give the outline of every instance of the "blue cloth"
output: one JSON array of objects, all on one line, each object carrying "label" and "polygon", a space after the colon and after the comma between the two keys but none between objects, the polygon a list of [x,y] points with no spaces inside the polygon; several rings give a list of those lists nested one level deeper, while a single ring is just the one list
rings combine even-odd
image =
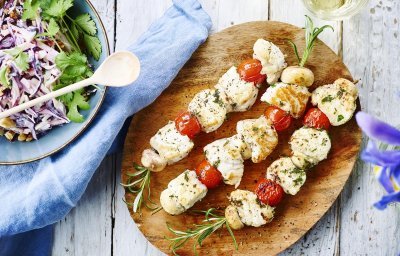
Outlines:
[{"label": "blue cloth", "polygon": [[50,225],[43,228],[29,231],[11,236],[7,237],[0,238],[0,256],[39,256],[50,255],[51,253],[53,241],[53,225]]},{"label": "blue cloth", "polygon": [[[196,49],[206,40],[211,26],[211,21],[209,17],[202,9],[197,0],[173,0],[173,6],[143,34],[135,44],[127,49],[139,56],[141,64],[141,73],[138,79],[133,85],[122,88],[110,88],[107,93],[106,98],[97,116],[91,125],[82,136],[59,153],[37,162],[15,166],[0,167],[0,237],[8,236],[43,227],[56,222],[65,216],[76,204],[84,192],[90,179],[112,145],[127,118],[153,102],[171,82]],[[1,248],[7,239],[2,238]]]}]

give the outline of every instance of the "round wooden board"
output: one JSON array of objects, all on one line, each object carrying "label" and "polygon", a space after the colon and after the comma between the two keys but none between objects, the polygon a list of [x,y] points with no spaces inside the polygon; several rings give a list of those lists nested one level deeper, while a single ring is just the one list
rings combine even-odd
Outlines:
[{"label": "round wooden board", "polygon": [[[297,61],[290,46],[286,43],[286,39],[292,39],[299,47],[299,51],[303,51],[304,41],[304,30],[285,23],[267,21],[247,23],[231,27],[210,37],[195,53],[166,91],[150,106],[136,114],[132,122],[125,142],[122,173],[122,180],[127,181],[126,172],[134,172],[132,162],[140,163],[141,152],[148,147],[150,138],[170,120],[174,119],[180,111],[185,110],[190,101],[196,93],[206,88],[212,88],[223,74],[233,65],[237,65],[243,60],[252,56],[253,45],[258,38],[263,38],[276,44],[285,53],[288,64],[293,66]],[[207,239],[199,251],[203,255],[274,255],[286,249],[300,238],[326,213],[342,190],[355,164],[361,144],[361,133],[354,119],[342,127],[334,127],[330,131],[333,143],[329,158],[307,173],[307,181],[297,196],[285,196],[283,201],[276,209],[275,220],[261,228],[248,227],[234,232],[239,245],[238,251],[234,250],[231,238],[225,229]],[[259,117],[267,105],[258,100],[249,112],[241,113],[230,113],[227,121],[216,132],[209,134],[202,134],[195,139],[195,147],[188,157],[158,173],[152,173],[151,184],[152,198],[158,203],[161,191],[167,187],[168,182],[187,169],[193,169],[204,158],[202,148],[214,140],[234,135],[236,123],[240,120]],[[162,211],[154,215],[144,207],[142,216],[133,213],[129,206],[132,217],[148,240],[165,253],[170,254],[169,242],[163,238],[171,235],[166,226],[166,221],[176,229],[184,230],[201,221],[204,217],[188,213],[177,216],[171,216]],[[308,62],[308,67],[313,70],[316,78],[315,86],[331,83],[339,77],[352,79],[350,73],[339,57],[328,47],[317,40],[313,53]],[[245,161],[245,173],[239,188],[252,190],[257,180],[265,175],[266,168],[280,156],[290,154],[288,143],[291,134],[302,125],[299,120],[289,131],[279,134],[279,146],[268,159],[259,164],[254,164],[249,161]],[[223,185],[209,192],[203,200],[195,205],[192,209],[205,210],[211,207],[224,209],[228,204],[227,197],[234,187]],[[182,255],[192,255],[192,245],[188,244],[178,252]],[[133,202],[134,196],[126,192],[126,202]],[[265,86],[260,90],[259,97],[264,94]]]}]

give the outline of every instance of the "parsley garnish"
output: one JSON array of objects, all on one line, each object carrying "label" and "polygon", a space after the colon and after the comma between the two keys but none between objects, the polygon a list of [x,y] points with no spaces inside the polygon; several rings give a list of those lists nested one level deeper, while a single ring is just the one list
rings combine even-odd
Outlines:
[{"label": "parsley garnish", "polygon": [[329,95],[327,96],[326,97],[322,99],[322,103],[329,102],[330,102],[335,98],[330,95]]},{"label": "parsley garnish", "polygon": [[22,71],[26,71],[29,67],[29,56],[27,53],[23,52],[23,49],[19,47],[15,47],[13,48],[8,50],[4,50],[4,52],[12,56],[15,63]]},{"label": "parsley garnish", "polygon": [[5,87],[9,87],[10,86],[9,77],[8,79],[9,67],[5,65],[0,69],[0,81],[1,85]]},{"label": "parsley garnish", "polygon": [[343,120],[344,118],[344,116],[342,115],[338,115],[337,121],[339,122]]}]

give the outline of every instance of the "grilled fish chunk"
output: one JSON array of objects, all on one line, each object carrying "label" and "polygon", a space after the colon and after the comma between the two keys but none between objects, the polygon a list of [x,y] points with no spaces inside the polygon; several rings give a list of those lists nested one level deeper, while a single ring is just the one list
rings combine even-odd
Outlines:
[{"label": "grilled fish chunk", "polygon": [[230,107],[229,112],[243,112],[248,110],[252,107],[255,102],[257,98],[258,93],[258,89],[253,83],[242,80],[239,75],[237,71],[236,67],[231,67],[220,79],[218,83],[215,87],[217,89],[224,92],[227,96],[228,102]]},{"label": "grilled fish chunk", "polygon": [[174,122],[170,121],[167,125],[161,128],[150,140],[150,144],[152,148],[156,150],[161,157],[166,160],[168,164],[174,163],[182,159],[187,156],[192,149],[195,144],[190,140],[188,136],[180,134],[176,128]]},{"label": "grilled fish chunk", "polygon": [[283,189],[287,194],[296,195],[299,190],[306,180],[306,175],[305,171],[297,167],[292,161],[289,157],[282,157],[271,164],[267,169],[266,178],[274,181],[278,183]]},{"label": "grilled fish chunk", "polygon": [[274,208],[270,206],[261,203],[253,192],[238,189],[232,192],[231,193],[229,198],[231,205],[235,206],[238,214],[242,223],[248,226],[259,227],[269,222],[273,219],[274,213]]},{"label": "grilled fish chunk", "polygon": [[354,114],[357,106],[356,101],[358,97],[358,92],[357,88],[353,83],[348,80],[342,78],[337,80],[332,84],[325,85],[317,88],[312,94],[312,104],[318,107],[328,118],[333,126],[339,126],[344,124],[350,120]]},{"label": "grilled fish chunk", "polygon": [[261,62],[263,67],[261,73],[267,75],[267,83],[271,85],[277,82],[281,75],[284,68],[288,67],[287,66],[284,55],[278,47],[274,44],[270,42],[263,39],[258,39],[254,45],[253,49],[254,53],[253,54],[253,58],[257,59]]},{"label": "grilled fish chunk", "polygon": [[303,115],[307,105],[309,99],[311,95],[306,87],[293,84],[277,83],[273,86],[270,86],[261,98],[261,101],[267,102],[269,104],[277,107],[291,114],[295,118],[299,118]]},{"label": "grilled fish chunk", "polygon": [[257,119],[251,119],[239,121],[237,125],[237,133],[243,136],[244,140],[249,148],[251,149],[251,158],[254,163],[258,163],[266,159],[267,156],[270,155],[277,145],[278,143],[278,135],[274,128],[270,126],[266,118],[263,116]]},{"label": "grilled fish chunk", "polygon": [[196,116],[200,124],[203,131],[207,133],[212,132],[218,129],[222,125],[226,118],[228,111],[227,107],[229,106],[225,93],[218,90],[214,90],[206,89],[196,94],[190,103],[188,108],[190,112]]},{"label": "grilled fish chunk", "polygon": [[289,143],[294,156],[292,160],[295,165],[301,169],[306,169],[317,164],[321,161],[327,158],[329,152],[331,148],[331,141],[327,131],[323,130],[319,130],[312,128],[303,127],[294,132],[291,138]]},{"label": "grilled fish chunk", "polygon": [[182,213],[193,206],[197,202],[204,198],[208,190],[206,186],[200,182],[197,178],[196,171],[187,170],[176,178],[168,184],[168,188],[164,190],[161,194],[160,198],[160,202],[162,206],[165,211],[172,215],[177,215]]},{"label": "grilled fish chunk", "polygon": [[244,169],[244,156],[249,155],[247,146],[241,138],[240,136],[235,135],[235,136],[228,138],[221,139],[213,142],[204,147],[205,156],[208,162],[217,168],[222,175],[225,183],[229,185],[235,185],[236,187],[239,185],[243,175]]}]

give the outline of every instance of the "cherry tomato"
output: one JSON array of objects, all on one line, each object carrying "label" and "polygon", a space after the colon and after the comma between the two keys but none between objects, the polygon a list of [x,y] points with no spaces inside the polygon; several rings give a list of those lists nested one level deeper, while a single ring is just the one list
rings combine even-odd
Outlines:
[{"label": "cherry tomato", "polygon": [[269,205],[273,207],[278,205],[281,201],[283,199],[284,193],[284,192],[281,186],[274,181],[264,178],[257,183],[255,190],[255,193],[260,201],[265,204]]},{"label": "cherry tomato", "polygon": [[256,59],[250,59],[243,61],[238,67],[238,72],[241,78],[245,81],[249,82],[253,82],[256,84],[260,84],[264,82],[266,78],[266,75],[260,73],[262,69],[262,65],[260,61]]},{"label": "cherry tomato", "polygon": [[290,114],[279,108],[274,106],[268,106],[265,112],[265,114],[266,118],[270,120],[273,124],[274,127],[276,131],[281,131],[285,130],[290,127],[290,126],[292,122],[292,118]]},{"label": "cherry tomato", "polygon": [[328,118],[322,111],[317,108],[312,108],[310,109],[309,109],[304,118],[303,123],[305,126],[310,127],[317,129],[322,129],[329,130],[330,126],[331,126],[330,122]]},{"label": "cherry tomato", "polygon": [[196,117],[189,112],[188,111],[181,113],[175,120],[175,125],[177,129],[182,135],[186,135],[191,139],[192,139],[201,131],[201,127]]},{"label": "cherry tomato", "polygon": [[220,172],[206,160],[203,160],[198,166],[196,169],[196,173],[198,177],[198,178],[208,189],[212,189],[216,187],[220,184],[222,180],[222,176]]}]

